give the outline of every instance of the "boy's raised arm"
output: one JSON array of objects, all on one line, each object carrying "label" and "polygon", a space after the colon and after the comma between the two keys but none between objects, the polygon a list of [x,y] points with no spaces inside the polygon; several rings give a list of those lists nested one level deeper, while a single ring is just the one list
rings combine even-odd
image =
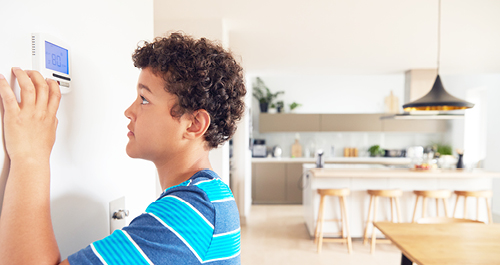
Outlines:
[{"label": "boy's raised arm", "polygon": [[50,213],[50,154],[55,141],[57,122],[56,115],[61,96],[58,84],[52,80],[45,80],[37,71],[24,71],[18,68],[13,68],[12,70],[18,81],[21,91],[21,103],[18,103],[12,90],[4,76],[0,75],[0,94],[3,105],[3,118],[5,145],[8,154],[11,160],[11,165],[5,191],[0,221],[0,264],[58,264],[60,260],[60,255],[53,231]]}]

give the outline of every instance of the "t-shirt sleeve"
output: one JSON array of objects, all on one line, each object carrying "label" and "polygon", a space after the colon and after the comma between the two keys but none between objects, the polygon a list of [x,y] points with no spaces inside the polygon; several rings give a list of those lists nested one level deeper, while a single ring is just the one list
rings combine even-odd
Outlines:
[{"label": "t-shirt sleeve", "polygon": [[71,265],[90,264],[173,264],[199,264],[203,259],[210,245],[214,231],[215,211],[204,192],[198,192],[197,187],[181,187],[149,205],[145,213],[134,219],[129,225],[121,230],[117,230],[107,237],[94,243],[67,258]]}]

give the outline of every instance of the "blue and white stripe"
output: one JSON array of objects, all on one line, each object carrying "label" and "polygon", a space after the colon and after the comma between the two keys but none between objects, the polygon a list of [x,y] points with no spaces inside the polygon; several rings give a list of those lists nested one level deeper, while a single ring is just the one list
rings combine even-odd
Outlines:
[{"label": "blue and white stripe", "polygon": [[222,180],[218,179],[211,179],[213,180],[201,181],[195,184],[194,185],[198,187],[204,191],[207,195],[210,201],[213,202],[221,202],[234,200],[234,197],[229,188]]},{"label": "blue and white stripe", "polygon": [[212,243],[211,243],[209,251],[205,257],[205,262],[209,262],[228,259],[238,256],[240,253],[240,228],[236,229],[236,230],[225,233],[218,234],[213,236]]},{"label": "blue and white stripe", "polygon": [[213,235],[214,227],[203,215],[190,204],[175,196],[167,195],[160,200],[152,204],[147,208],[146,212],[150,214],[158,220],[161,220],[161,223],[175,234],[190,248],[193,253],[201,262],[204,255],[210,244],[211,239]]},{"label": "blue and white stripe", "polygon": [[101,261],[104,265],[115,265],[126,264],[149,265],[153,264],[140,248],[135,243],[124,231],[120,230],[116,230],[109,236],[99,241],[97,241],[91,244],[92,249],[96,255]]}]

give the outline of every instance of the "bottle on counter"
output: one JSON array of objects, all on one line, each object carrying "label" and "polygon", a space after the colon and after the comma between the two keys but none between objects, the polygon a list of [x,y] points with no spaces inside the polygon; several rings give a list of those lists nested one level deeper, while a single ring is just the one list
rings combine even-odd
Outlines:
[{"label": "bottle on counter", "polygon": [[344,157],[358,157],[359,153],[358,155],[358,148],[353,148],[348,147],[344,148]]},{"label": "bottle on counter", "polygon": [[350,157],[350,148],[346,147],[344,149],[344,157]]},{"label": "bottle on counter", "polygon": [[306,145],[304,152],[304,157],[306,158],[310,158],[310,151],[308,147]]}]

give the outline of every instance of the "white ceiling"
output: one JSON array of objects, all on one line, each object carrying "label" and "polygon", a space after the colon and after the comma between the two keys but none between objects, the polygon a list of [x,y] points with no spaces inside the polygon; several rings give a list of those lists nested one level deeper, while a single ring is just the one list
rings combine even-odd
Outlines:
[{"label": "white ceiling", "polygon": [[[408,69],[423,68],[435,68],[437,64],[437,38],[438,0],[314,0],[310,1],[298,0],[279,1],[265,0],[155,0],[155,21],[177,19],[187,20],[222,19],[229,34],[229,44],[234,53],[241,55],[246,72],[259,73],[282,73],[299,72],[307,74],[384,74],[401,73]],[[441,74],[463,73],[500,73],[500,0],[442,0],[441,53]]]}]

